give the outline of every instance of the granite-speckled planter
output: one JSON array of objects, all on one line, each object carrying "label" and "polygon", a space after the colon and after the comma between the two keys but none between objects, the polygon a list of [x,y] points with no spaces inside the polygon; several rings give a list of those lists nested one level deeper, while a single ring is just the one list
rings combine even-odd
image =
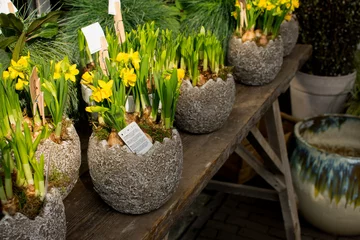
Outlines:
[{"label": "granite-speckled planter", "polygon": [[[360,190],[360,118],[347,115],[326,115],[312,118],[296,124],[295,129],[294,149],[291,156],[291,168],[294,186],[298,197],[300,211],[309,222],[324,231],[339,235],[360,235],[360,230],[359,226],[360,218],[360,198],[359,194]],[[357,149],[357,154],[353,151]]]},{"label": "granite-speckled planter", "polygon": [[230,114],[235,100],[235,96],[236,92],[235,87],[235,83],[232,75],[230,73],[227,77],[226,82],[219,78],[214,81],[212,78],[200,87],[193,87],[189,80],[184,80],[181,85],[180,96],[177,105],[175,117],[175,125],[180,129],[192,133],[208,133],[219,129],[223,126]]},{"label": "granite-speckled planter", "polygon": [[284,50],[284,57],[289,55],[292,51],[296,44],[299,34],[299,24],[297,19],[295,15],[293,15],[290,21],[286,21],[286,20],[281,24],[280,29],[280,34],[283,42]]},{"label": "granite-speckled planter", "polygon": [[12,240],[16,239],[27,240],[61,240],[66,238],[66,223],[65,208],[62,201],[61,195],[57,189],[53,188],[47,194],[44,201],[44,206],[39,215],[33,220],[30,219],[20,213],[16,213],[13,217],[8,215],[1,219],[0,224],[0,239],[5,240]]},{"label": "granite-speckled planter", "polygon": [[234,67],[233,73],[236,81],[248,85],[263,85],[272,81],[276,76],[280,70],[283,62],[283,45],[281,37],[279,37],[274,40],[270,40],[268,44],[264,47],[255,45],[257,44],[253,41],[248,41],[243,43],[241,39],[234,36],[230,38],[228,54],[228,61],[230,65]]},{"label": "granite-speckled planter", "polygon": [[75,185],[79,177],[79,171],[81,163],[81,149],[80,140],[78,135],[72,123],[67,129],[68,139],[58,144],[54,142],[50,139],[47,139],[39,144],[36,154],[36,156],[39,160],[41,154],[44,154],[44,158],[49,160],[51,162],[50,169],[50,175],[54,173],[61,173],[61,177],[67,178],[69,184],[59,189],[64,200],[71,191]]},{"label": "granite-speckled planter", "polygon": [[104,201],[117,211],[125,213],[136,214],[142,214],[157,209],[167,202],[175,191],[180,181],[182,171],[183,153],[181,139],[179,133],[175,130],[173,130],[171,139],[165,138],[163,143],[155,142],[151,149],[143,155],[137,155],[131,152],[127,146],[122,146],[116,145],[109,148],[105,140],[98,141],[94,134],[90,137],[88,151],[88,160],[90,173],[95,189]]}]

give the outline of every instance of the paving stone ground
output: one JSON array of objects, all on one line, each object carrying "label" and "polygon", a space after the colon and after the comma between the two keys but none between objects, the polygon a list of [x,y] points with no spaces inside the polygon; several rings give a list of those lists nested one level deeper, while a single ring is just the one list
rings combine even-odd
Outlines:
[{"label": "paving stone ground", "polygon": [[[174,228],[178,231],[184,232],[179,234],[170,233],[169,240],[190,240],[194,239],[199,240],[282,240],[286,239],[283,220],[281,212],[280,203],[270,201],[226,194],[222,201],[216,209],[200,228],[191,228],[191,225],[195,223],[196,218],[201,217],[201,208],[206,208],[208,202],[212,202],[212,196],[205,191],[199,196],[199,200],[194,203],[190,209],[178,223]],[[325,233],[317,229],[308,223],[300,216],[300,220],[302,236],[302,240],[360,240],[360,236],[354,237],[340,237]],[[184,237],[186,231],[192,231],[192,238]],[[185,227],[186,218],[190,224]],[[179,224],[183,225],[179,231]]]}]

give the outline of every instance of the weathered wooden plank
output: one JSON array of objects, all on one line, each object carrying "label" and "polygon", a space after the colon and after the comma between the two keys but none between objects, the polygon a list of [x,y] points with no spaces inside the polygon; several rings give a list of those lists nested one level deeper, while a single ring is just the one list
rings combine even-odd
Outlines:
[{"label": "weathered wooden plank", "polygon": [[283,131],[280,111],[277,99],[272,105],[272,106],[265,116],[265,120],[267,128],[269,141],[273,148],[281,159],[284,171],[284,175],[285,183],[287,187],[284,191],[279,192],[279,196],[284,220],[285,226],[286,235],[288,240],[297,239],[295,240],[300,240],[301,238],[300,228],[295,196],[291,175],[287,151],[286,146],[285,139]]},{"label": "weathered wooden plank", "polygon": [[275,165],[277,171],[280,171],[282,174],[284,171],[282,164],[279,158],[274,151],[260,132],[256,127],[253,127],[250,131],[249,136],[248,134],[247,138],[251,144],[261,156],[265,163],[265,165]]},{"label": "weathered wooden plank", "polygon": [[279,199],[278,192],[274,190],[270,189],[260,188],[252,186],[247,185],[239,184],[224,182],[213,180],[212,179],[206,187],[206,189],[213,190],[226,193],[243,196],[255,198],[259,198],[261,199],[275,201],[279,201]]},{"label": "weathered wooden plank", "polygon": [[286,188],[285,183],[281,176],[282,175],[277,175],[269,171],[264,164],[256,159],[244,146],[240,145],[235,150],[236,153],[254,169],[260,176],[270,184],[273,188],[277,190],[277,192],[281,192]]},{"label": "weathered wooden plank", "polygon": [[204,135],[192,135],[181,133],[184,150],[183,174],[178,188],[170,200],[158,210],[139,216],[135,216],[118,213],[105,204],[92,188],[91,179],[86,174],[81,177],[74,190],[65,201],[68,229],[67,239],[133,239],[137,240],[144,239],[160,239],[164,238],[170,227],[187,207],[191,204],[212,177],[223,164],[236,147],[258,121],[287,86],[295,74],[300,62],[304,61],[311,55],[311,46],[297,45],[292,55],[284,59],[283,66],[275,80],[267,85],[259,87],[236,85],[237,94],[233,110],[224,127],[216,132]]}]

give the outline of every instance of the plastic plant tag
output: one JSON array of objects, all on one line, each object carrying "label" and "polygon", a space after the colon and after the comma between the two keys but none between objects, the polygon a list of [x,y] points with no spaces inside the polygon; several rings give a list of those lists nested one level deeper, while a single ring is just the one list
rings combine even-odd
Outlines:
[{"label": "plastic plant tag", "polygon": [[121,138],[129,148],[132,152],[140,155],[145,154],[152,146],[153,145],[140,128],[136,122],[133,122],[123,129],[118,133]]},{"label": "plastic plant tag", "polygon": [[116,6],[115,4],[116,2],[119,3],[120,6],[120,0],[109,0],[108,9],[108,14],[112,15],[116,15],[116,10],[115,6]]},{"label": "plastic plant tag", "polygon": [[[99,23],[97,22],[95,23],[80,29],[82,30],[82,31],[88,44],[89,49],[91,54],[93,54],[101,50],[102,49],[101,38],[104,37],[105,39],[105,35]],[[106,49],[108,46],[107,41],[106,43]]]},{"label": "plastic plant tag", "polygon": [[0,0],[0,13],[8,14],[10,13],[14,13],[18,11],[16,7],[14,5],[10,0]]}]

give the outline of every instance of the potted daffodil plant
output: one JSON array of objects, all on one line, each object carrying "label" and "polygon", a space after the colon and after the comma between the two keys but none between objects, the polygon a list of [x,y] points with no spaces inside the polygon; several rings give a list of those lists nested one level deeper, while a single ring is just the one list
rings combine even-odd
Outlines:
[{"label": "potted daffodil plant", "polygon": [[[44,155],[36,156],[36,150],[40,142],[49,135],[48,124],[36,128],[26,120],[20,105],[19,96],[15,88],[20,86],[19,79],[17,82],[7,77],[9,73],[1,71],[0,82],[0,106],[1,104],[0,117],[1,121],[0,128],[0,210],[0,239],[20,239],[25,236],[31,239],[65,239],[66,231],[66,224],[65,211],[60,192],[56,188],[50,187],[54,185],[48,174],[48,169],[44,168],[49,159],[44,158]],[[9,74],[15,74],[13,70]],[[19,74],[22,78],[26,76]]]},{"label": "potted daffodil plant", "polygon": [[230,40],[228,52],[228,60],[230,65],[234,66],[234,72],[235,80],[248,85],[262,85],[271,82],[277,75],[281,68],[283,60],[283,42],[279,35],[280,31],[280,26],[289,12],[295,8],[295,1],[287,0],[255,0],[253,1],[235,0],[235,12],[232,13],[237,22],[236,30]]},{"label": "potted daffodil plant", "polygon": [[[156,209],[163,205],[171,196],[178,184],[181,176],[183,155],[180,135],[173,127],[175,112],[181,81],[181,71],[174,66],[167,65],[170,58],[170,54],[158,51],[155,47],[158,42],[159,30],[155,30],[153,22],[140,27],[127,34],[126,41],[120,45],[116,35],[108,31],[106,37],[109,46],[108,51],[110,56],[106,60],[106,71],[95,62],[92,70],[83,74],[81,83],[85,85],[92,90],[90,100],[93,105],[86,107],[86,111],[97,114],[96,118],[92,120],[93,132],[89,140],[88,153],[89,170],[95,189],[106,203],[118,211],[133,214],[142,214]],[[135,109],[131,112],[126,111],[125,104],[130,95],[134,98]],[[82,42],[80,48],[85,50],[80,55],[86,56],[86,43]]]},{"label": "potted daffodil plant", "polygon": [[180,40],[179,50],[180,54],[180,67],[186,71],[186,76],[181,86],[180,92],[181,92],[175,116],[177,127],[191,133],[208,133],[217,130],[223,126],[230,114],[235,100],[235,84],[230,68],[224,66],[224,54],[221,43],[210,31],[206,32],[202,27],[199,33],[192,33],[188,36],[183,36]]},{"label": "potted daffodil plant", "polygon": [[[4,79],[8,81],[14,81],[14,86],[21,96],[22,100],[22,110],[28,114],[24,119],[30,127],[34,129],[35,136],[39,133],[36,131],[45,125],[49,126],[50,134],[38,144],[36,154],[37,159],[43,154],[51,165],[49,175],[60,190],[64,199],[68,195],[78,179],[80,166],[81,162],[80,141],[75,129],[71,121],[65,117],[65,112],[68,96],[69,84],[75,83],[75,76],[80,72],[76,69],[76,65],[71,65],[66,57],[61,61],[47,63],[44,61],[35,66],[31,61],[29,53],[27,56],[20,56],[18,61],[12,60],[7,70],[3,72]],[[43,98],[42,107],[37,103],[40,103]],[[44,113],[41,118],[40,113]]]}]

